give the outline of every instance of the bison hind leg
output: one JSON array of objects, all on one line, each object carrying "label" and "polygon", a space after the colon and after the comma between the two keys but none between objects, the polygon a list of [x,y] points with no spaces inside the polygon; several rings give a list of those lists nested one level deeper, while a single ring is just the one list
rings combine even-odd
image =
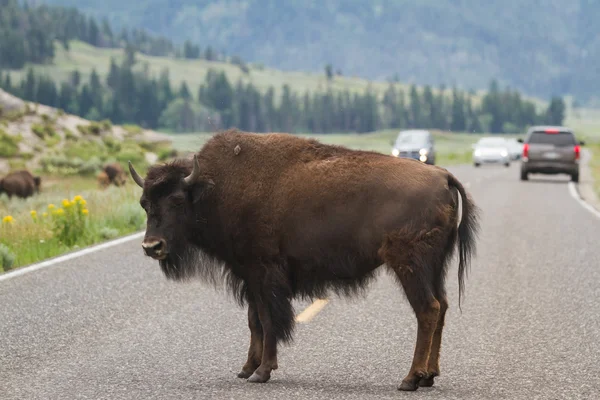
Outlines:
[{"label": "bison hind leg", "polygon": [[[417,331],[417,337],[411,367],[398,389],[404,391],[414,391],[420,386],[433,386],[433,376],[439,373],[438,358],[439,344],[441,337],[441,328],[438,335],[439,322],[444,318],[447,305],[443,288],[446,270],[448,234],[444,229],[436,227],[432,229],[419,231],[401,230],[388,235],[379,251],[380,256],[402,286],[407,299],[415,314],[418,326]],[[430,358],[434,363],[430,367]]]}]

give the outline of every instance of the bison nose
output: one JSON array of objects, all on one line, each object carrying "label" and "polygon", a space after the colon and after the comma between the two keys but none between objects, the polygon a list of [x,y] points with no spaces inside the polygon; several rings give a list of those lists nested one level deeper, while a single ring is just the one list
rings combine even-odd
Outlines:
[{"label": "bison nose", "polygon": [[142,242],[142,246],[146,255],[155,258],[159,258],[165,255],[166,242],[163,238],[158,240],[155,239],[151,240]]}]

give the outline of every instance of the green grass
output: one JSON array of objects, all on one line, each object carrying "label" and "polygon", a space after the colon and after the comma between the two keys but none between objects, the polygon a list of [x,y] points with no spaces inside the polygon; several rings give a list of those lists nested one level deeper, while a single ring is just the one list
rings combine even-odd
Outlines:
[{"label": "green grass", "polygon": [[599,199],[600,197],[600,139],[599,141],[590,143],[585,147],[588,147],[592,155],[592,158],[590,162],[590,167],[592,172],[592,176],[594,180],[594,189]]},{"label": "green grass", "polygon": [[[145,213],[138,203],[141,189],[130,182],[124,187],[119,188],[111,186],[105,190],[98,190],[98,184],[94,178],[73,177],[69,178],[43,176],[42,193],[26,199],[8,199],[6,195],[0,196],[0,221],[10,215],[12,222],[0,222],[0,244],[6,246],[14,258],[13,269],[59,255],[72,250],[138,231],[144,228],[145,220]],[[90,213],[82,218],[85,225],[82,231],[65,232],[63,241],[59,240],[61,231],[53,230],[52,216],[48,207],[51,203],[57,208],[61,207],[63,199],[71,200],[77,195],[81,195],[87,203],[85,207]],[[0,247],[0,262],[6,252],[5,248]],[[31,210],[36,211],[37,221],[32,218]],[[69,235],[75,243],[70,243]]]}]

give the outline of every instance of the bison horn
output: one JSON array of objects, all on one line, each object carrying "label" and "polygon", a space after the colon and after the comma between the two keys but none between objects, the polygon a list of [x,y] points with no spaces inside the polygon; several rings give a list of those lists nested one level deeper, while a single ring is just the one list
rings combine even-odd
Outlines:
[{"label": "bison horn", "polygon": [[200,174],[200,169],[198,159],[196,154],[195,153],[193,160],[193,169],[191,173],[191,174],[184,178],[184,181],[186,185],[190,185],[194,183],[196,181]]},{"label": "bison horn", "polygon": [[128,163],[130,172],[132,177],[136,184],[142,188],[144,187],[144,180],[135,170],[130,160]]}]

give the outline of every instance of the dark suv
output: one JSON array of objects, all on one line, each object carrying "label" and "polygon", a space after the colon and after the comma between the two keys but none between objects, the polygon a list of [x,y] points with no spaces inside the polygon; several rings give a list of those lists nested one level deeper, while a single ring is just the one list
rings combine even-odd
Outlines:
[{"label": "dark suv", "polygon": [[527,131],[525,140],[518,138],[519,143],[524,143],[523,148],[521,167],[521,180],[528,180],[528,173],[554,174],[558,174],[562,173],[570,175],[572,181],[579,182],[579,172],[580,146],[584,145],[584,141],[577,141],[573,132],[568,128],[560,126],[534,126]]}]

